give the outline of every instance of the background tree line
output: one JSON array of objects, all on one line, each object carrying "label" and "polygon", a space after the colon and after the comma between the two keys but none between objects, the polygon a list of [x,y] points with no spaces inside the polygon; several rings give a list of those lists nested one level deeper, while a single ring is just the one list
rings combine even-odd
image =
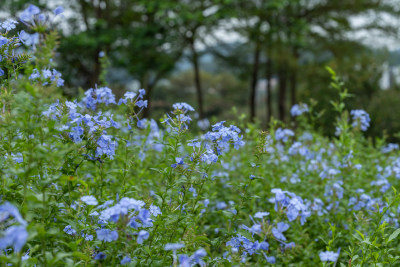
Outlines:
[{"label": "background tree line", "polygon": [[393,65],[393,54],[384,49],[377,49],[374,43],[362,41],[359,37],[359,32],[371,32],[386,39],[397,38],[399,24],[395,20],[400,12],[400,2],[387,0],[250,0],[246,1],[236,0],[82,0],[48,1],[2,0],[0,8],[11,16],[31,3],[43,8],[50,8],[57,4],[63,5],[66,10],[65,19],[61,24],[61,35],[57,61],[67,83],[64,94],[74,96],[79,92],[75,88],[90,88],[101,82],[101,53],[105,54],[109,64],[106,82],[120,95],[133,87],[146,88],[149,107],[146,116],[167,110],[172,102],[184,100],[194,105],[200,118],[221,117],[232,118],[231,107],[236,106],[239,112],[246,112],[250,121],[257,121],[265,125],[274,117],[284,121],[290,121],[289,107],[299,102],[308,102],[312,99],[316,100],[316,110],[325,110],[318,126],[326,133],[332,134],[331,123],[334,117],[330,110],[329,101],[337,97],[335,90],[329,90],[329,75],[323,66],[329,65],[337,71],[354,97],[347,103],[352,107],[364,108],[370,113],[373,121],[370,135],[381,135],[382,129],[386,129],[391,136],[400,131],[400,124],[391,110],[400,104],[400,94],[395,83],[387,90],[381,90],[380,82],[385,64]]}]

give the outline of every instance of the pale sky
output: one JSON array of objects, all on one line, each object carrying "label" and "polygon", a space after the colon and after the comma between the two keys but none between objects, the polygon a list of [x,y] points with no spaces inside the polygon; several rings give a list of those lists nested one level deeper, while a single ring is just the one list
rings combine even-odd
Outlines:
[{"label": "pale sky", "polygon": [[[360,40],[364,43],[375,48],[381,48],[386,47],[390,50],[400,49],[400,38],[392,36],[384,36],[378,32],[364,30],[360,30],[349,34],[349,38]],[[215,44],[219,41],[228,42],[244,42],[247,40],[242,36],[239,33],[231,31],[232,25],[239,25],[239,20],[231,19],[230,21],[220,25],[221,26],[214,30],[213,35],[205,38],[204,43],[197,43],[196,46],[200,49]],[[389,23],[393,25],[400,25],[400,19],[387,15],[380,15],[380,17],[369,15],[365,15],[361,16],[356,16],[351,19],[352,27],[359,27],[373,20],[384,23]],[[65,0],[52,0],[47,2],[50,9],[54,9],[56,7],[65,3]],[[68,24],[62,23],[62,19],[58,18],[59,25],[67,35],[68,33]],[[66,18],[73,16],[73,11],[66,7],[63,16]],[[211,8],[205,11],[205,15],[211,15],[218,10]],[[8,17],[8,13],[0,10],[0,18]]]}]

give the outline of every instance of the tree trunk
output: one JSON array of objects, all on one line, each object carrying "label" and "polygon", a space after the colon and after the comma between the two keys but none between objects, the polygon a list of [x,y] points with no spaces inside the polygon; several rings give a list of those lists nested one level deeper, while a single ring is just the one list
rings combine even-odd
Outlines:
[{"label": "tree trunk", "polygon": [[252,75],[250,89],[250,118],[251,122],[253,122],[256,115],[256,88],[257,84],[259,67],[260,49],[260,43],[258,42],[257,41],[254,52],[253,65]]},{"label": "tree trunk", "polygon": [[95,85],[100,86],[99,81],[100,74],[101,68],[99,58],[100,48],[96,48],[94,58],[94,66],[90,79],[90,87],[95,87]]},{"label": "tree trunk", "polygon": [[[292,108],[296,103],[296,95],[297,77],[297,72],[296,68],[292,68],[290,74],[290,87],[291,97],[291,101],[290,102]],[[290,116],[293,121],[294,119],[294,117]]]},{"label": "tree trunk", "polygon": [[296,95],[297,91],[297,65],[298,53],[296,48],[293,48],[294,63],[292,69],[291,67],[290,82],[291,100],[291,106],[295,105],[297,101]]},{"label": "tree trunk", "polygon": [[[102,86],[99,84],[99,80],[101,69],[101,67],[99,59],[99,54],[101,51],[101,47],[98,45],[95,51],[94,60],[94,64],[93,73],[91,79],[91,87],[92,85],[94,89],[94,86]],[[100,5],[98,5],[95,10],[96,12],[96,19],[102,19],[102,11],[100,7]],[[100,27],[96,24],[95,29],[94,27],[95,33],[102,31],[98,28]]]},{"label": "tree trunk", "polygon": [[144,99],[148,101],[148,103],[147,108],[144,108],[143,111],[143,118],[149,118],[151,110],[151,106],[152,102],[151,99],[152,91],[153,87],[154,89],[155,83],[148,83],[146,90],[146,96],[145,94]]},{"label": "tree trunk", "polygon": [[279,97],[278,104],[279,114],[279,118],[281,121],[285,121],[286,111],[286,81],[287,77],[286,74],[286,70],[284,67],[280,66],[279,67]]},{"label": "tree trunk", "polygon": [[272,96],[271,90],[272,90],[271,86],[272,70],[272,60],[270,56],[270,49],[267,49],[267,53],[266,72],[266,98],[267,118],[267,123],[269,123],[271,119],[272,115]]},{"label": "tree trunk", "polygon": [[203,99],[203,94],[201,86],[200,73],[199,67],[198,56],[197,52],[194,46],[194,41],[191,41],[190,46],[190,47],[192,51],[192,60],[194,71],[195,86],[196,90],[197,96],[198,109],[197,110],[199,114],[199,119],[203,119],[204,118]]}]

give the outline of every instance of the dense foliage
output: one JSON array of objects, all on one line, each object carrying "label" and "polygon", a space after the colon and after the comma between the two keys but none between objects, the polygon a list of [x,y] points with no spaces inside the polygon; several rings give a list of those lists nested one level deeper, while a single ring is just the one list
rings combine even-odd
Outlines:
[{"label": "dense foliage", "polygon": [[[296,128],[273,120],[267,133],[238,118],[234,125],[221,121],[210,126],[203,120],[195,126],[195,109],[186,103],[175,103],[159,122],[140,117],[148,102],[144,98],[147,91],[127,92],[118,100],[109,87],[99,86],[88,90],[77,100],[53,99],[64,82],[52,59],[57,42],[57,34],[48,30],[48,25],[63,11],[59,8],[51,14],[41,12],[37,7],[31,6],[22,13],[21,19],[32,33],[21,32],[15,37],[10,33],[18,22],[10,20],[1,23],[0,50],[1,107],[0,126],[1,175],[0,208],[0,265],[5,266],[195,266],[263,266],[267,265],[326,266],[390,266],[398,264],[400,251],[398,214],[400,197],[397,191],[400,175],[400,158],[397,144],[385,145],[384,140],[378,140],[374,145],[362,135],[372,122],[364,110],[347,111],[344,102],[349,94],[334,71],[328,68],[332,79],[330,89],[340,96],[332,104],[331,112],[336,113],[336,138],[329,139],[314,130],[312,126],[318,118],[314,103],[294,105],[290,114],[296,118]],[[35,48],[25,53],[21,50],[22,44]]]},{"label": "dense foliage", "polygon": [[[56,60],[65,80],[64,93],[76,99],[79,88],[90,88],[106,79],[115,94],[119,97],[127,90],[146,88],[145,98],[148,102],[148,108],[144,110],[144,116],[156,118],[175,102],[184,101],[194,106],[200,117],[208,118],[215,116],[222,120],[231,119],[230,107],[234,106],[251,120],[258,121],[264,126],[274,117],[286,122],[290,120],[289,109],[296,103],[312,98],[318,101],[318,110],[325,110],[314,127],[323,128],[325,136],[334,132],[331,123],[334,118],[326,107],[334,95],[326,91],[329,77],[324,69],[326,65],[332,67],[348,85],[350,92],[357,96],[347,100],[346,105],[351,109],[364,108],[376,122],[366,131],[368,136],[381,136],[383,127],[391,141],[399,141],[395,134],[400,132],[400,127],[392,116],[381,117],[381,111],[392,115],[390,105],[400,105],[399,87],[396,78],[400,61],[396,45],[399,35],[399,25],[400,5],[394,0],[270,0],[266,1],[254,0],[112,0],[1,0],[0,5],[0,18],[18,16],[21,10],[32,4],[51,9],[60,3],[66,10],[65,15],[59,18],[61,39]],[[105,77],[100,71],[105,60],[99,60],[99,52],[105,52],[109,71]],[[21,23],[16,29],[23,30]],[[381,89],[390,89],[383,94]]]}]

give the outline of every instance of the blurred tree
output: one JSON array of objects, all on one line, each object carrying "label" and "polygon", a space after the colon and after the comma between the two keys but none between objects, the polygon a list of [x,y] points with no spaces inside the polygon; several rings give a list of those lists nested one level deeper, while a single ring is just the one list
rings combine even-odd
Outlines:
[{"label": "blurred tree", "polygon": [[38,0],[34,0],[30,1],[26,0],[1,0],[0,3],[0,10],[4,12],[7,12],[10,16],[15,17],[16,17],[17,13],[24,9],[28,7],[29,4],[32,4],[42,8],[46,6],[40,3],[42,1]]},{"label": "blurred tree", "polygon": [[[102,51],[110,57],[113,68],[121,68],[127,71],[129,75],[140,82],[140,86],[146,89],[147,93],[145,97],[151,107],[151,99],[153,88],[159,80],[173,70],[176,61],[180,58],[182,51],[176,43],[178,38],[171,29],[168,23],[167,16],[170,7],[168,1],[144,0],[101,1],[75,0],[69,2],[69,7],[77,13],[69,19],[70,31],[61,44],[60,50],[62,61],[67,63],[65,71],[70,74],[77,85],[82,85],[90,88],[99,82],[100,66],[99,56]],[[74,52],[76,51],[86,51],[84,55]],[[150,107],[146,109],[146,112],[150,111]]]},{"label": "blurred tree", "polygon": [[[239,32],[254,47],[252,72],[248,74],[250,78],[250,113],[251,117],[255,116],[255,86],[258,75],[260,53],[258,44],[262,43],[265,62],[265,75],[267,79],[267,119],[272,113],[270,79],[275,74],[279,80],[278,108],[280,120],[286,120],[287,103],[296,104],[300,78],[302,84],[308,83],[303,75],[305,71],[302,65],[305,59],[311,54],[314,61],[321,69],[327,61],[317,58],[327,52],[332,57],[344,59],[339,61],[344,64],[351,53],[357,53],[360,41],[354,38],[354,32],[361,30],[377,30],[389,34],[396,34],[396,28],[389,23],[374,19],[369,19],[361,26],[355,27],[351,21],[357,16],[364,16],[369,18],[383,14],[397,16],[400,10],[391,1],[379,0],[335,1],[321,0],[313,1],[291,0],[269,1],[232,1],[238,23],[234,24],[232,31]],[[348,49],[344,51],[339,51],[334,47],[344,47],[340,43],[350,44],[355,49]],[[288,92],[290,88],[290,99]],[[271,71],[274,65],[274,72]]]},{"label": "blurred tree", "polygon": [[[288,105],[313,97],[320,102],[319,107],[326,108],[331,92],[326,90],[329,77],[325,74],[324,65],[329,64],[343,77],[352,93],[358,95],[348,102],[349,107],[357,105],[365,108],[378,92],[384,57],[363,44],[356,34],[360,31],[378,31],[387,35],[396,35],[398,25],[382,18],[390,16],[398,16],[400,7],[390,0],[345,0],[341,1],[321,0],[306,1],[302,0],[251,0],[247,1],[231,0],[201,0],[197,1],[181,0],[166,1],[162,0],[70,0],[61,1],[67,10],[64,32],[60,49],[60,66],[67,81],[76,86],[91,87],[99,83],[100,66],[99,55],[102,51],[110,58],[111,70],[118,70],[109,73],[109,80],[119,81],[133,78],[147,89],[146,99],[151,100],[157,82],[168,76],[175,68],[177,61],[184,57],[190,60],[194,76],[187,75],[188,79],[193,79],[197,105],[200,117],[214,113],[212,104],[215,99],[208,96],[210,92],[202,82],[200,59],[206,52],[212,50],[216,58],[217,69],[231,72],[247,86],[248,106],[251,120],[256,117],[257,84],[261,78],[266,78],[266,119],[277,114],[280,119],[287,120]],[[232,34],[240,34],[244,42],[219,44],[219,48],[208,48],[208,39],[223,28],[229,28]],[[2,0],[0,8],[14,15],[30,3],[43,7],[53,5],[54,1]],[[279,81],[276,92],[271,93],[271,80],[274,76]],[[332,121],[327,112],[322,126],[326,127]],[[240,100],[237,105],[245,106],[242,91]],[[363,23],[354,24],[354,17]],[[228,95],[236,95],[232,88]],[[220,101],[226,100],[225,95]]]},{"label": "blurred tree", "polygon": [[197,109],[200,118],[204,118],[205,114],[203,89],[202,87],[200,73],[199,59],[201,55],[197,46],[202,42],[205,35],[212,27],[217,25],[220,18],[220,13],[219,11],[225,0],[200,0],[196,1],[184,0],[171,1],[171,8],[169,18],[173,25],[176,32],[180,34],[180,39],[182,43],[182,49],[187,49],[190,51],[188,57],[193,67],[194,75],[194,80],[197,98]]},{"label": "blurred tree", "polygon": [[[211,73],[202,70],[200,72],[204,93],[204,99],[208,104],[209,108],[207,114],[208,118],[214,116],[234,119],[230,113],[233,106],[239,107],[240,112],[244,112],[246,107],[242,105],[243,98],[247,97],[246,91],[241,89],[245,86],[245,82],[239,79],[234,75],[228,72]],[[155,103],[155,107],[163,113],[168,111],[174,100],[179,99],[190,104],[196,103],[198,97],[194,94],[196,90],[194,82],[194,71],[190,69],[171,76],[167,81],[159,83],[155,89],[156,94],[154,98]],[[220,100],[224,98],[224,102]]]},{"label": "blurred tree", "polygon": [[[345,61],[350,56],[352,60],[357,59],[363,60],[362,57],[355,57],[349,55],[357,55],[363,45],[353,37],[355,32],[362,29],[367,30],[377,30],[389,34],[395,34],[396,30],[391,24],[376,20],[370,20],[363,25],[358,27],[353,25],[351,20],[357,16],[379,16],[383,14],[395,15],[399,15],[399,7],[396,8],[391,1],[377,0],[343,1],[317,1],[307,2],[296,0],[286,1],[287,4],[283,10],[282,15],[291,19],[280,19],[281,25],[281,30],[286,36],[284,45],[288,47],[288,54],[291,58],[289,64],[285,64],[290,77],[291,89],[291,104],[293,105],[296,101],[299,57],[301,54],[310,53],[310,52],[319,54],[329,52],[339,62],[338,67],[338,71],[348,68],[348,64],[356,66],[355,61]],[[371,96],[367,89],[364,86],[364,93]],[[315,62],[319,65],[321,61],[315,57]],[[315,47],[321,49],[316,51]],[[285,117],[281,115],[281,120]]]}]

